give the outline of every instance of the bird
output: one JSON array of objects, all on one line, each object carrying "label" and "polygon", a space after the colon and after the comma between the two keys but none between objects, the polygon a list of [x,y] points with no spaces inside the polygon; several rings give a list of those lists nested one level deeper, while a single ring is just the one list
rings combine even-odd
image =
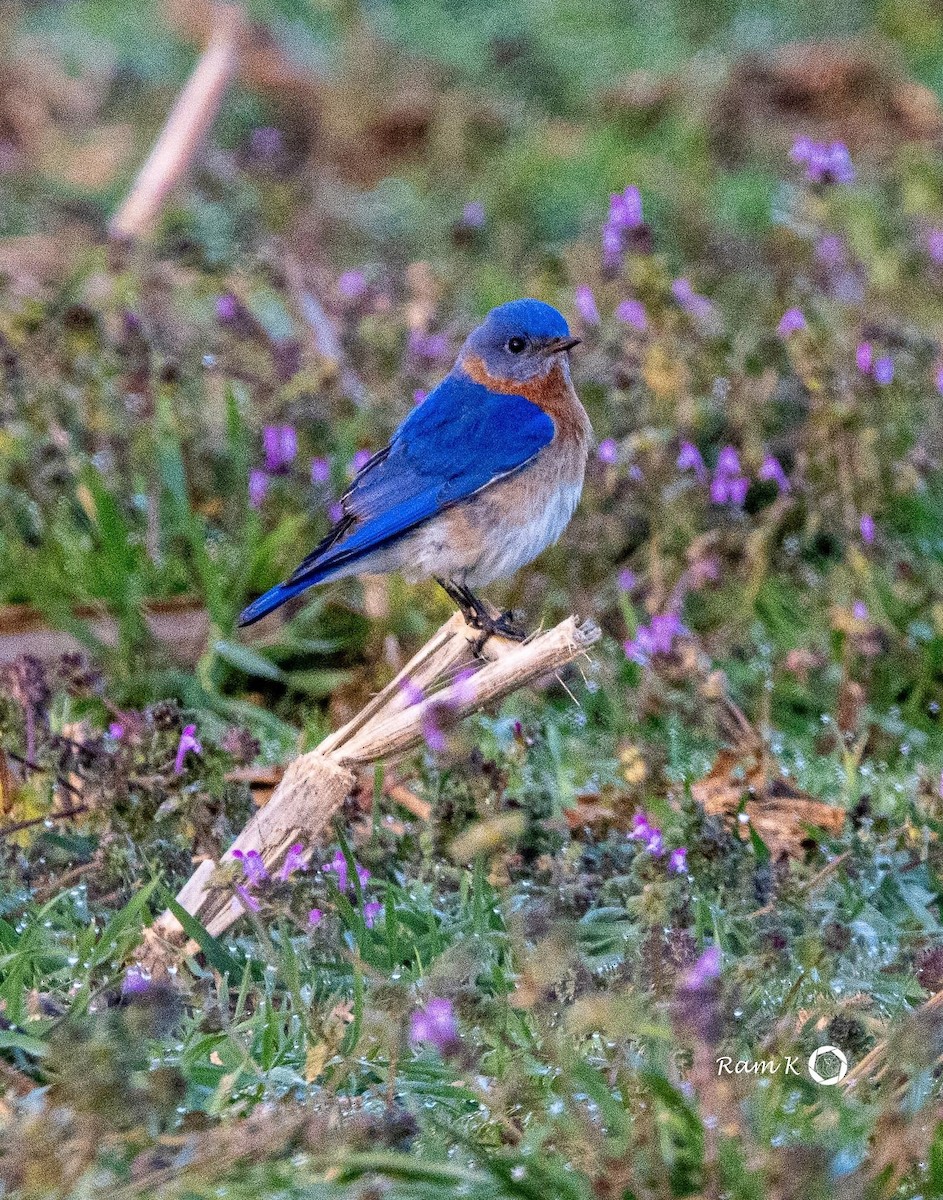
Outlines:
[{"label": "bird", "polygon": [[364,464],[341,499],[342,517],[287,579],[248,605],[239,616],[239,626],[249,626],[310,587],[356,574],[399,572],[410,582],[433,577],[484,639],[493,634],[520,641],[527,635],[510,612],[501,613],[472,591],[516,572],[558,539],[575,511],[582,489],[592,434],[590,420],[571,382],[570,353],[579,343],[559,310],[534,298],[510,301],[493,309],[464,341],[452,370],[402,422],[388,444]]}]

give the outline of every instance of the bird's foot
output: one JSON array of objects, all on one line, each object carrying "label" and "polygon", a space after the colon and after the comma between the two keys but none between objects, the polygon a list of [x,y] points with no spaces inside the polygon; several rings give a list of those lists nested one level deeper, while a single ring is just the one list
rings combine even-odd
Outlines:
[{"label": "bird's foot", "polygon": [[440,584],[458,606],[467,625],[481,633],[481,637],[475,642],[475,653],[479,655],[488,637],[496,636],[515,641],[524,641],[529,634],[518,618],[518,614],[511,611],[499,612],[464,586],[454,584],[449,581],[439,580]]}]

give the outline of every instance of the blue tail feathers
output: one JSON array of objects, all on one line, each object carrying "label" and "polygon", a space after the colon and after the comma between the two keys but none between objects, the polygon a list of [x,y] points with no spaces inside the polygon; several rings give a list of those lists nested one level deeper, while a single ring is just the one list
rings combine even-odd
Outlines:
[{"label": "blue tail feathers", "polygon": [[238,627],[244,627],[256,622],[317,582],[317,578],[308,578],[294,583],[282,583],[271,589],[259,597],[244,609],[239,616]]}]

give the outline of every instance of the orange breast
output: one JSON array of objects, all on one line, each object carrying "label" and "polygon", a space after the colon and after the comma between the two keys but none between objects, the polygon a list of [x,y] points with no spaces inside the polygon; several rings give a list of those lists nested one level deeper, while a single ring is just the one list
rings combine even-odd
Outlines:
[{"label": "orange breast", "polygon": [[465,355],[461,364],[467,375],[475,382],[495,392],[522,396],[545,411],[555,423],[557,437],[587,443],[591,435],[589,420],[562,366],[556,362],[546,374],[526,381],[513,381],[491,376],[479,355]]}]

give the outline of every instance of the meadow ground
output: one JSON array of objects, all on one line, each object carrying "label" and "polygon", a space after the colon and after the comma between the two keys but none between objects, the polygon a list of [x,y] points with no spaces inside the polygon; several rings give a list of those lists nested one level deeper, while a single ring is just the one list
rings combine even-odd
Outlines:
[{"label": "meadow ground", "polygon": [[[839,15],[773,7],[572,5],[474,6],[348,5],[317,12],[267,0],[248,6],[259,24],[206,147],[145,238],[119,246],[105,231],[205,38],[207,6],[90,1],[10,4],[0,40],[0,944],[0,1192],[16,1197],[565,1200],[943,1196],[941,1102],[943,946],[939,889],[943,860],[943,145],[941,19],[929,4],[851,5]],[[146,930],[202,857],[217,857],[268,795],[279,768],[353,714],[445,620],[450,606],[433,585],[349,581],[316,591],[283,622],[237,633],[242,605],[284,577],[326,529],[347,479],[446,371],[465,333],[491,305],[527,293],[558,305],[582,339],[573,373],[598,435],[582,503],[563,540],[507,586],[501,599],[548,625],[572,611],[597,620],[605,635],[585,662],[458,725],[440,712],[412,757],[367,773],[305,868],[263,872],[251,861],[219,881],[243,896],[246,917],[218,940],[192,926],[201,949],[162,976],[135,966]]]}]

